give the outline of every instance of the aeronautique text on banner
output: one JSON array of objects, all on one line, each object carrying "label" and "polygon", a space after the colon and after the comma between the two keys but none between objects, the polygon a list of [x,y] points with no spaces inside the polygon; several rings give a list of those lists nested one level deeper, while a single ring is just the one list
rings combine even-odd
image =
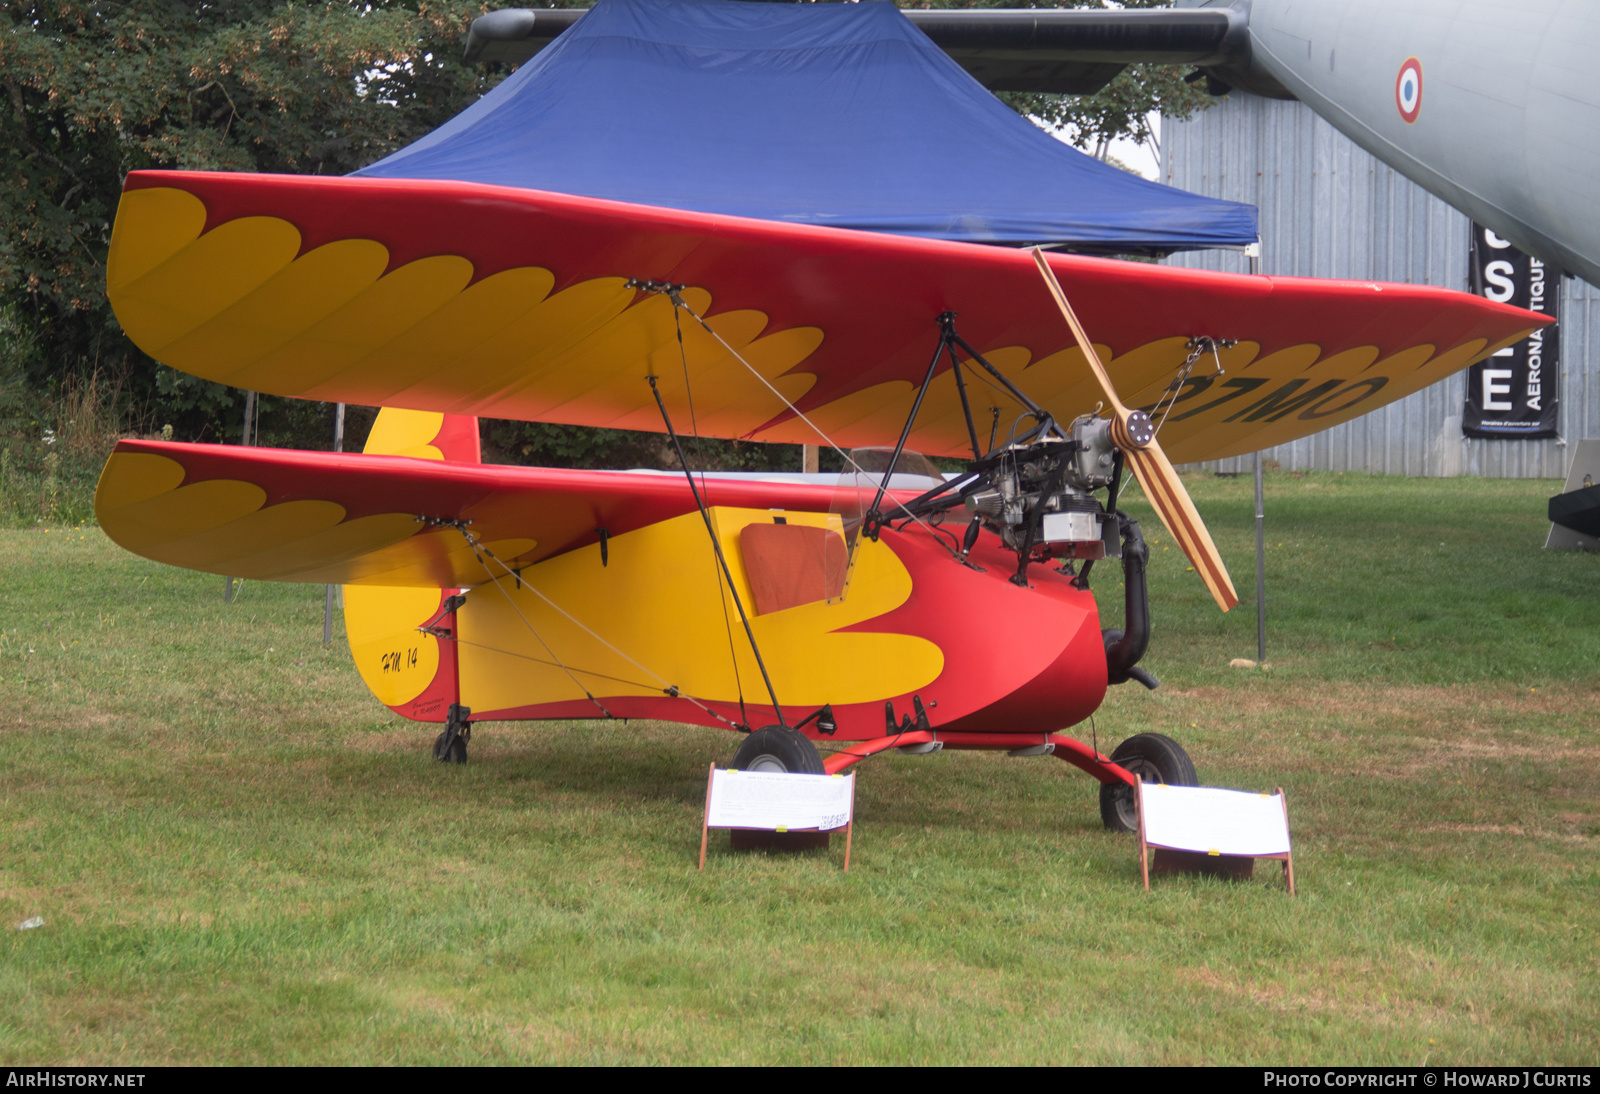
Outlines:
[{"label": "aeronautique text on banner", "polygon": [[[1469,437],[1540,439],[1557,438],[1560,382],[1559,326],[1550,326],[1474,365],[1469,369],[1462,431]],[[1548,314],[1558,320],[1559,271],[1517,249],[1490,230],[1474,222],[1471,230],[1470,281],[1473,292],[1485,298]]]}]

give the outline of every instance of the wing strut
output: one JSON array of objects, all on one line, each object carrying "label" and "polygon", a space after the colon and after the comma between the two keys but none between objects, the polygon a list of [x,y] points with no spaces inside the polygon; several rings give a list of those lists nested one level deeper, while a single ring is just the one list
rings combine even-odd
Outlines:
[{"label": "wing strut", "polygon": [[[746,612],[739,595],[704,501],[659,391],[656,377],[650,374],[648,381],[677,455],[684,470],[697,506],[705,524],[719,565],[733,599],[780,725],[787,728],[782,709],[760,651]],[[746,716],[745,731],[751,730]],[[741,713],[743,713],[743,702],[741,693]]]},{"label": "wing strut", "polygon": [[[975,423],[956,351],[958,347],[1000,381],[1006,389],[1039,423],[1028,436],[1055,429],[1054,420],[966,342],[954,328],[955,312],[945,311],[937,317],[940,337],[920,388],[863,523],[864,530],[875,538],[879,529],[891,520],[879,508],[936,371],[940,358],[947,353],[957,386],[975,462],[986,458],[978,446]],[[962,476],[938,485],[909,502],[896,506],[897,513],[917,522],[932,534],[933,528],[921,519],[920,512],[949,507],[949,501],[935,506],[934,499],[958,491],[963,496],[978,481],[977,473],[970,469]],[[952,557],[966,565],[966,557],[975,541],[978,525],[975,519],[961,549],[952,551]],[[998,409],[991,407],[996,417],[990,440],[992,450],[998,423]]]},{"label": "wing strut", "polygon": [[[736,360],[760,382],[792,413],[803,422],[826,444],[839,455],[846,467],[863,476],[871,474],[779,390],[705,320],[684,302],[679,291],[682,287],[667,282],[633,279],[626,283],[627,287],[668,296],[676,309],[685,312],[722,346],[725,351]],[[932,536],[936,537],[934,529],[916,513],[907,513]],[[970,421],[970,408],[968,408],[969,432],[976,436]],[[681,328],[679,328],[680,354],[682,354]],[[956,343],[965,348],[966,344],[956,337]],[[957,377],[958,384],[962,383],[958,368]],[[965,399],[964,384],[961,391]],[[984,365],[994,371],[985,361]]]},{"label": "wing strut", "polygon": [[[952,346],[954,312],[945,311],[938,318],[941,330],[941,335],[922,382],[872,502],[865,515],[865,527],[872,532],[882,525],[884,519],[879,507],[888,488],[912,428],[937,369],[941,357],[949,347],[953,361],[954,357]],[[961,390],[964,409],[966,405],[964,386]],[[967,414],[969,429],[971,428],[970,409]]]}]

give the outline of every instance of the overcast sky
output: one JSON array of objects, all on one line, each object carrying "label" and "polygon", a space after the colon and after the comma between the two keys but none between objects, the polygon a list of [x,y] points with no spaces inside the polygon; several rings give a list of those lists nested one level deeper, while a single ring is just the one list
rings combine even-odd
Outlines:
[{"label": "overcast sky", "polygon": [[[1146,178],[1159,181],[1159,168],[1152,150],[1146,145],[1120,139],[1111,145],[1110,154],[1127,166],[1137,171]],[[1151,113],[1151,126],[1159,138],[1160,132],[1160,113]]]},{"label": "overcast sky", "polygon": [[[1119,140],[1112,143],[1109,154],[1126,166],[1138,171],[1144,178],[1158,181],[1159,168],[1154,154],[1148,146],[1128,140]],[[1152,128],[1159,137],[1160,131],[1160,112],[1151,112],[1150,121]],[[1059,130],[1052,134],[1067,143],[1071,143]]]}]

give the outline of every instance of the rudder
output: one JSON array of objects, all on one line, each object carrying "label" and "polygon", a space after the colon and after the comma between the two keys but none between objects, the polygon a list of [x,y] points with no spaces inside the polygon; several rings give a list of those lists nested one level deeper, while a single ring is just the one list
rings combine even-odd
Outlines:
[{"label": "rudder", "polygon": [[[404,717],[427,722],[445,722],[451,704],[459,700],[456,644],[417,630],[439,614],[447,599],[460,590],[429,587],[347,586],[343,587],[346,630],[353,658],[365,683],[379,700]],[[363,452],[372,455],[394,455],[472,464],[482,463],[477,417],[383,407],[376,419]],[[454,617],[445,617],[439,624],[452,628]]]}]

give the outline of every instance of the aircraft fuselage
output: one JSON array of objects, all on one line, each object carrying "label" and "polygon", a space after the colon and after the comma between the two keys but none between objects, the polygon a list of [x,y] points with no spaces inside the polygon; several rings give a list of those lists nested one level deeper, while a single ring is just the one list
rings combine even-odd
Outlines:
[{"label": "aircraft fuselage", "polygon": [[1377,0],[1254,0],[1249,10],[1251,68],[1270,75],[1365,150],[1516,245],[1592,283],[1600,283],[1600,208],[1593,181],[1600,176],[1600,84],[1592,77],[1593,53],[1600,44],[1600,6],[1584,0],[1411,0],[1405,4]]}]

